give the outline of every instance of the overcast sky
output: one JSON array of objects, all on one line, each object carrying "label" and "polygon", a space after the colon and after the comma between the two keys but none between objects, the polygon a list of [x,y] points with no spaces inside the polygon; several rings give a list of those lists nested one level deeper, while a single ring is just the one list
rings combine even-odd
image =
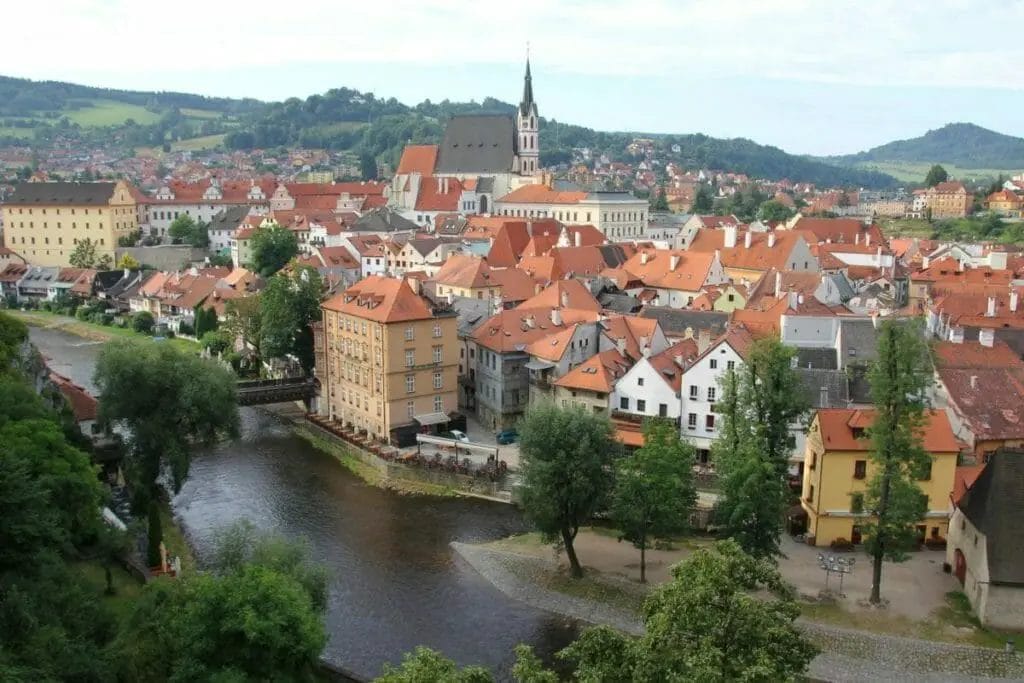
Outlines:
[{"label": "overcast sky", "polygon": [[509,0],[505,2],[436,0],[366,0],[230,1],[49,0],[6,3],[1,15],[5,27],[40,27],[5,31],[0,39],[0,74],[129,89],[182,91],[275,100],[347,86],[414,104],[424,99],[480,100],[487,96],[518,102],[526,44],[530,44],[536,98],[542,115],[599,129],[689,133],[748,138],[799,153],[829,154],[854,152],[895,139],[913,137],[952,121],[966,121],[1024,137],[1024,0],[631,0]]}]

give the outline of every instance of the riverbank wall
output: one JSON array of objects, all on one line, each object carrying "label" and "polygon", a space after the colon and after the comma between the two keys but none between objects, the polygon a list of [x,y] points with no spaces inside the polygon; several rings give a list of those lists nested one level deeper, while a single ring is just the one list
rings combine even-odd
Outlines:
[{"label": "riverbank wall", "polygon": [[385,460],[372,453],[359,448],[311,422],[304,420],[293,422],[293,432],[315,447],[335,457],[345,466],[368,483],[403,493],[411,493],[446,496],[467,495],[505,503],[511,502],[507,492],[502,491],[499,482],[441,470],[422,468]]}]

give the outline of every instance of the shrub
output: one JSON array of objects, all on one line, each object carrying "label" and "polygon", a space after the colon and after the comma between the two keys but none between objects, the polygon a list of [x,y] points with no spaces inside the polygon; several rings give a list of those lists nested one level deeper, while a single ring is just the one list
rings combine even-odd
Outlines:
[{"label": "shrub", "polygon": [[179,333],[185,335],[191,335],[194,333],[194,329],[192,325],[186,321],[182,321],[179,325]]},{"label": "shrub", "polygon": [[132,329],[137,332],[147,334],[151,334],[155,325],[155,321],[151,313],[147,311],[139,311],[132,316],[131,323]]},{"label": "shrub", "polygon": [[99,314],[100,324],[107,326],[111,326],[114,320],[114,316],[110,314],[104,313]]}]

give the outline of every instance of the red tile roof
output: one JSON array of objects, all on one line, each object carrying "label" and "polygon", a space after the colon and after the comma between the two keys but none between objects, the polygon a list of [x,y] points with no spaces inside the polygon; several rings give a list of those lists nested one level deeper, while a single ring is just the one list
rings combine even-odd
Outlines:
[{"label": "red tile roof", "polygon": [[583,200],[588,196],[588,192],[580,191],[556,191],[546,185],[537,184],[523,186],[498,199],[497,202],[508,203],[569,204],[575,204]]},{"label": "red tile roof", "polygon": [[386,323],[428,319],[433,317],[432,310],[426,299],[414,292],[404,279],[400,279],[377,276],[369,276],[323,303],[322,307],[328,310]]},{"label": "red tile roof", "polygon": [[416,173],[426,176],[432,175],[435,167],[438,151],[438,145],[406,145],[403,151],[396,174],[401,175]]},{"label": "red tile roof", "polygon": [[75,384],[68,378],[51,371],[50,378],[64,397],[66,398],[77,421],[95,420],[98,412],[98,401],[83,388]]},{"label": "red tile roof", "polygon": [[577,280],[572,279],[568,280],[558,280],[550,284],[539,293],[529,298],[516,308],[523,310],[534,308],[568,308],[599,312],[602,308],[600,304],[593,296],[585,285]]},{"label": "red tile roof", "polygon": [[[872,447],[871,439],[867,437],[867,430],[873,423],[875,413],[874,409],[818,409],[817,415],[824,447],[830,451],[870,451]],[[927,413],[922,435],[924,449],[930,453],[958,453],[962,446],[955,436],[946,413],[941,410],[932,410]],[[855,428],[865,430],[863,438],[858,438],[854,431]]]},{"label": "red tile roof", "polygon": [[424,177],[421,183],[415,205],[415,211],[438,211],[453,212],[459,210],[459,202],[463,189],[462,185],[456,178]]},{"label": "red tile roof", "polygon": [[626,373],[632,363],[615,349],[596,354],[554,382],[556,386],[568,389],[588,391],[607,394],[611,392],[614,387],[616,381]]}]

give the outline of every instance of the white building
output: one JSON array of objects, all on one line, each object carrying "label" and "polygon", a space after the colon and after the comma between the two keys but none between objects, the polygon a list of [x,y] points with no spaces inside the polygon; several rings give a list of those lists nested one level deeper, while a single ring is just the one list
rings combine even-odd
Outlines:
[{"label": "white building", "polygon": [[529,219],[553,218],[567,225],[593,225],[611,241],[618,241],[643,239],[647,231],[649,208],[647,200],[637,198],[627,192],[615,192],[557,191],[546,185],[527,185],[496,199],[494,214]]},{"label": "white building", "polygon": [[649,355],[649,346],[645,353],[628,372],[619,379],[615,386],[611,402],[612,412],[639,417],[662,417],[672,419],[678,423],[681,411],[680,390],[684,370],[697,354],[696,341],[685,339],[657,354]]}]

